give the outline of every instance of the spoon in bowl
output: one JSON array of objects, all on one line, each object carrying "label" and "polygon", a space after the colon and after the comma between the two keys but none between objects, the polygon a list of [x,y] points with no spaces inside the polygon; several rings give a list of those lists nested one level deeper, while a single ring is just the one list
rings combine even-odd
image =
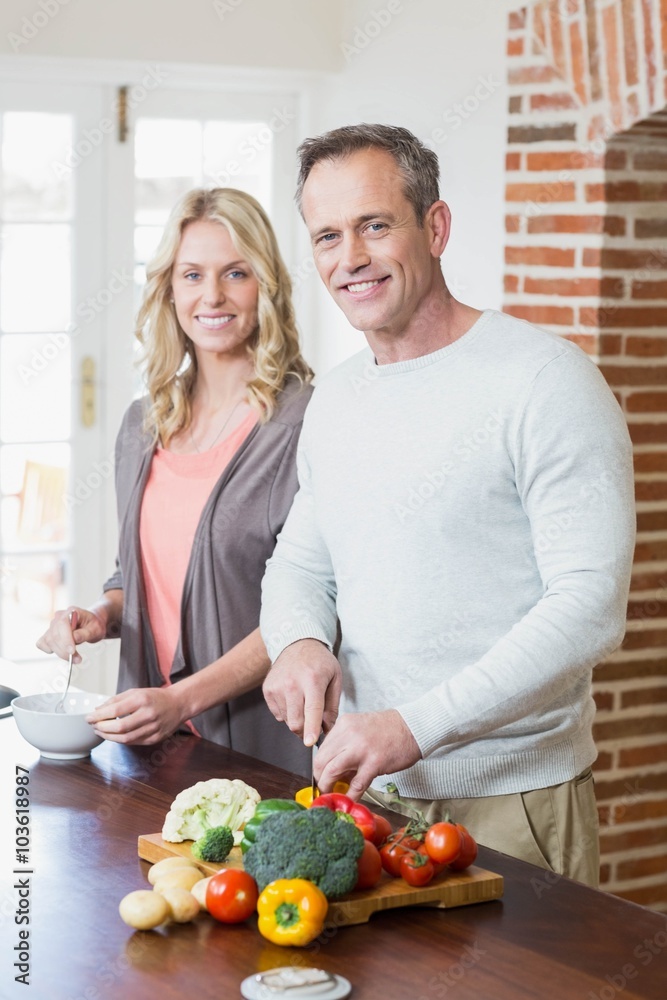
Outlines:
[{"label": "spoon in bowl", "polygon": [[[62,696],[57,703],[54,710],[56,712],[65,713],[64,704],[65,700],[71,680],[73,661],[74,647],[69,655],[67,684]],[[72,632],[76,624],[75,615],[77,614],[73,611],[68,614],[70,626],[72,626]]]}]

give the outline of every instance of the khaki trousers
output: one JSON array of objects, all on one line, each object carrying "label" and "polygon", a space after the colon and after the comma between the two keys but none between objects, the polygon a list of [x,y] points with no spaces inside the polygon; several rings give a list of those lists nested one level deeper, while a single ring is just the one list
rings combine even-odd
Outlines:
[{"label": "khaki trousers", "polygon": [[[430,824],[448,817],[464,825],[480,844],[511,856],[595,887],[599,885],[599,830],[592,772],[590,768],[574,779],[558,785],[526,792],[488,797],[436,800],[402,797],[401,802],[420,810]],[[364,799],[401,813],[401,806],[391,802],[393,795],[369,789]]]}]

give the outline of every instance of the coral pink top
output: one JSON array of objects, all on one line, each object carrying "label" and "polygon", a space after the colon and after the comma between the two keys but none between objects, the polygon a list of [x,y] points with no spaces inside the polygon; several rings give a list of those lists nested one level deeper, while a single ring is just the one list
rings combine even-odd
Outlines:
[{"label": "coral pink top", "polygon": [[204,507],[216,482],[257,421],[258,415],[253,409],[236,429],[210,450],[195,454],[178,454],[159,448],[155,451],[141,506],[140,525],[140,545],[148,614],[154,637],[159,666],[166,686],[170,684],[170,671],[179,638],[182,592],[195,533]]}]

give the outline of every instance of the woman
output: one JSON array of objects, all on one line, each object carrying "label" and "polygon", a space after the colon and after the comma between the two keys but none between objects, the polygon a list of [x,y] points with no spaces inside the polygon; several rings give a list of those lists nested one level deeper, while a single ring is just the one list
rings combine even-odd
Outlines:
[{"label": "woman", "polygon": [[119,524],[117,572],[104,584],[104,596],[90,608],[71,607],[57,613],[37,647],[66,658],[77,643],[122,636],[118,692],[88,718],[106,739],[127,743],[155,743],[185,724],[203,737],[310,777],[310,751],[268,712],[260,688],[270,663],[258,630],[261,577],[297,488],[295,450],[313,375],[300,353],[291,299],[291,284],[268,219],[257,201],[239,190],[220,188],[190,191],[173,210],[154,259],[147,268],[147,283],[137,321],[137,335],[144,347],[148,396],[130,405],[116,443],[116,482]]}]

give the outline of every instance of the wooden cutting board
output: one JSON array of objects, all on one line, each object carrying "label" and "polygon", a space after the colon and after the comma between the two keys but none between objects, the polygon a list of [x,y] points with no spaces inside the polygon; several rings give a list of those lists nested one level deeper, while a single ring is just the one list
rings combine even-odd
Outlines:
[{"label": "wooden cutting board", "polygon": [[[327,917],[327,926],[342,926],[366,923],[372,914],[382,910],[414,905],[448,908],[501,898],[503,890],[503,877],[473,865],[465,871],[444,873],[422,888],[411,887],[401,878],[393,878],[384,873],[380,882],[372,889],[352,892],[338,901],[330,902]],[[158,833],[138,837],[138,853],[140,858],[153,863],[169,857],[179,856],[194,861],[205,875],[213,875],[223,868],[243,868],[241,848],[236,847],[223,865],[193,860],[190,850],[191,841],[180,843],[165,842]]]}]

